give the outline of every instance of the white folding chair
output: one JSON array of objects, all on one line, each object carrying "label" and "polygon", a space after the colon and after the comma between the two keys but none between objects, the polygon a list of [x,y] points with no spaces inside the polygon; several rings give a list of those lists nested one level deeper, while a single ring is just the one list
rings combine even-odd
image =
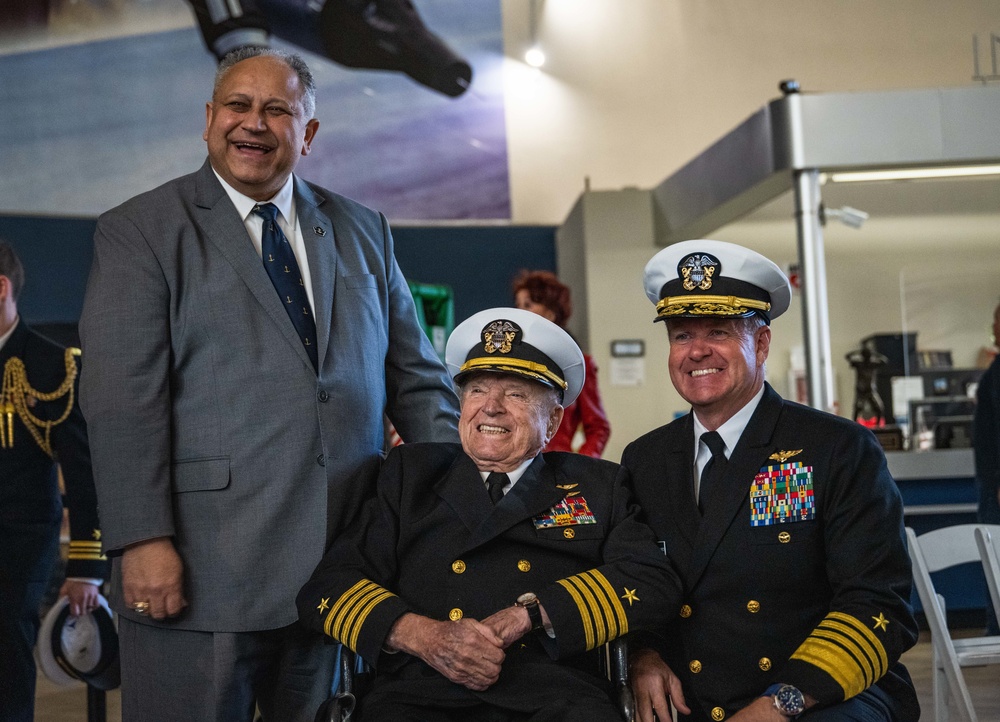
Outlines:
[{"label": "white folding chair", "polygon": [[974,532],[979,551],[990,599],[996,618],[1000,620],[1000,525],[990,524],[978,525]]},{"label": "white folding chair", "polygon": [[1000,636],[953,639],[948,631],[944,598],[935,591],[930,574],[954,566],[979,560],[979,553],[974,536],[977,525],[967,524],[948,527],[927,532],[918,537],[911,527],[906,528],[910,557],[912,562],[914,582],[929,626],[932,639],[934,718],[937,722],[945,722],[948,718],[949,698],[953,698],[960,713],[967,722],[979,722],[961,668],[1000,663]]}]

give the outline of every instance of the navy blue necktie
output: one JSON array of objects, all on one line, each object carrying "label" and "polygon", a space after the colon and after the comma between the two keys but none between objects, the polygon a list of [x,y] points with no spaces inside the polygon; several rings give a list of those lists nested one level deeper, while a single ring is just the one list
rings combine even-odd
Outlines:
[{"label": "navy blue necktie", "polygon": [[509,478],[506,473],[492,472],[488,476],[486,482],[490,498],[494,505],[498,503],[504,496],[503,490],[509,483]]},{"label": "navy blue necktie", "polygon": [[704,468],[701,475],[698,499],[699,510],[704,514],[709,500],[709,495],[714,494],[722,484],[728,465],[728,461],[725,456],[725,444],[718,432],[712,431],[703,434],[700,438],[710,449],[712,456]]},{"label": "navy blue necktie", "polygon": [[311,312],[303,279],[291,246],[277,222],[278,209],[271,203],[255,205],[253,212],[263,218],[262,237],[262,256],[264,266],[312,362],[314,369],[318,369],[316,326]]}]

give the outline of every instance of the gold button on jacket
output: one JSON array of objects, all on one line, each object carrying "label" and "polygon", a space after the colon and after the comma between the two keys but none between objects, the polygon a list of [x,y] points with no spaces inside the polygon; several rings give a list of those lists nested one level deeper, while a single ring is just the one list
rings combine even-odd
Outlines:
[{"label": "gold button on jacket", "polygon": [[689,618],[692,613],[692,609],[690,605],[684,604],[681,608],[679,613],[682,618]]},{"label": "gold button on jacket", "polygon": [[716,722],[721,722],[725,717],[725,711],[720,707],[714,707],[711,712],[712,719]]},{"label": "gold button on jacket", "polygon": [[689,668],[692,673],[696,674],[700,673],[702,669],[702,663],[698,660],[693,660],[688,664]]},{"label": "gold button on jacket", "polygon": [[449,613],[449,619],[452,621],[457,621],[463,618],[463,613],[461,609],[457,608],[453,608]]},{"label": "gold button on jacket", "polygon": [[452,568],[453,572],[457,574],[462,574],[466,569],[466,565],[464,561],[460,560],[453,561]]},{"label": "gold button on jacket", "polygon": [[518,561],[517,566],[518,570],[522,572],[526,572],[530,571],[531,567],[531,563],[527,560],[522,559]]},{"label": "gold button on jacket", "polygon": [[755,600],[749,600],[747,604],[747,610],[751,613],[757,613],[760,609],[760,603]]}]

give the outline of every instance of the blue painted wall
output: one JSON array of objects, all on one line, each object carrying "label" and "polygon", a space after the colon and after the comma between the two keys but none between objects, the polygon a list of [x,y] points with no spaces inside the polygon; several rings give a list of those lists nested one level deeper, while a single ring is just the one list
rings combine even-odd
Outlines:
[{"label": "blue painted wall", "polygon": [[[481,309],[511,304],[510,283],[517,271],[523,268],[555,270],[554,226],[450,227],[398,227],[393,230],[398,263],[409,281],[450,285],[454,292],[456,321],[460,321]],[[25,265],[27,281],[19,303],[19,311],[30,324],[75,323],[79,317],[92,256],[92,239],[97,220],[15,216],[0,216],[0,237],[12,243]]]}]

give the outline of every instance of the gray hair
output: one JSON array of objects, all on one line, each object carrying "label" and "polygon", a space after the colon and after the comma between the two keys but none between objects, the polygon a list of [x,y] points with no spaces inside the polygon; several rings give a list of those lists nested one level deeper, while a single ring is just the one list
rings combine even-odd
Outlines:
[{"label": "gray hair", "polygon": [[759,328],[769,325],[767,321],[756,313],[749,317],[733,319],[737,328],[751,337]]},{"label": "gray hair", "polygon": [[219,63],[214,81],[213,94],[213,100],[222,81],[232,67],[242,61],[256,57],[270,57],[280,60],[296,73],[303,92],[302,99],[306,120],[312,119],[315,113],[316,101],[316,86],[314,78],[307,64],[299,55],[268,47],[247,45],[239,47],[227,53]]}]

